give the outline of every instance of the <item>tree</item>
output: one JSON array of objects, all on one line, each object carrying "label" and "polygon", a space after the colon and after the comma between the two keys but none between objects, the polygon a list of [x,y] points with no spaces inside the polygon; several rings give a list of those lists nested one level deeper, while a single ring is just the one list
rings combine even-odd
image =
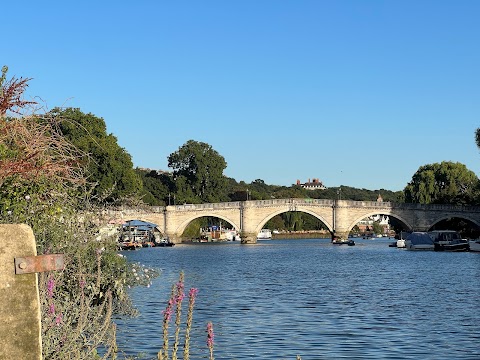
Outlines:
[{"label": "tree", "polygon": [[173,176],[177,186],[177,196],[178,202],[217,202],[226,200],[226,179],[223,172],[227,165],[224,158],[208,144],[191,140],[189,140],[175,152],[168,156],[168,166],[173,169]]},{"label": "tree", "polygon": [[142,187],[142,183],[139,176],[134,172],[132,158],[126,151],[118,145],[116,137],[111,134],[107,134],[106,125],[103,119],[95,116],[90,113],[86,114],[82,112],[77,108],[69,108],[62,110],[57,108],[50,112],[61,119],[60,129],[65,137],[75,146],[85,152],[89,156],[84,158],[88,171],[88,181],[98,183],[93,192],[97,199],[104,199],[111,202],[130,196],[138,194]]},{"label": "tree", "polygon": [[421,166],[413,176],[411,181],[407,185],[404,190],[405,198],[405,202],[410,203],[417,203],[428,204],[432,203],[457,204],[471,204],[476,196],[479,179],[472,171],[468,170],[464,164],[451,162],[442,162]]},{"label": "tree", "polygon": [[173,194],[175,190],[175,186],[171,174],[168,173],[158,172],[154,170],[148,171],[137,168],[135,171],[141,177],[143,184],[143,189],[141,195],[144,203],[155,206],[161,206],[173,204]]},{"label": "tree", "polygon": [[38,275],[39,295],[42,314],[42,359],[52,359],[79,358],[95,358],[96,349],[101,347],[106,353],[102,358],[113,358],[115,329],[112,319],[112,312],[133,310],[126,288],[137,283],[137,276],[125,258],[118,257],[117,238],[98,238],[98,207],[92,207],[82,186],[86,183],[80,160],[85,157],[61,134],[58,116],[54,113],[40,114],[27,107],[33,103],[22,99],[28,81],[12,79],[6,82],[6,70],[4,66],[0,80],[0,193],[0,223],[26,223],[33,228],[38,254],[61,253],[65,255],[66,265],[63,271],[44,273]]}]

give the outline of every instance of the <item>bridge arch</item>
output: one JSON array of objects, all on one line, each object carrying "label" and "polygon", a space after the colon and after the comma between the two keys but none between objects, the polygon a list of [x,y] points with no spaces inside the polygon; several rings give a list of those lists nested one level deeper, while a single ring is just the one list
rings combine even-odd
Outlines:
[{"label": "bridge arch", "polygon": [[477,220],[465,214],[458,214],[454,215],[444,215],[434,219],[433,220],[430,227],[431,228],[443,221],[455,218],[469,221],[479,227],[480,227],[480,222]]},{"label": "bridge arch", "polygon": [[224,215],[213,212],[207,212],[205,213],[199,214],[195,214],[195,215],[187,218],[178,225],[173,231],[174,235],[175,233],[175,238],[180,239],[183,233],[187,227],[192,221],[205,217],[215,217],[223,220],[227,222],[233,226],[236,229],[240,230],[240,226],[235,221]]},{"label": "bridge arch", "polygon": [[313,216],[322,222],[327,228],[330,232],[331,233],[333,233],[333,229],[332,227],[324,217],[317,213],[309,209],[304,208],[300,207],[298,207],[294,209],[281,209],[273,212],[269,214],[260,221],[255,230],[257,234],[264,227],[266,223],[274,217],[281,214],[289,212],[301,212],[306,213]]},{"label": "bridge arch", "polygon": [[371,216],[376,215],[386,215],[394,218],[400,221],[405,225],[407,229],[405,230],[413,230],[413,228],[405,218],[401,215],[393,211],[383,211],[375,210],[377,211],[372,211],[368,212],[352,221],[348,227],[348,231],[351,231],[354,227],[356,225],[362,220]]}]

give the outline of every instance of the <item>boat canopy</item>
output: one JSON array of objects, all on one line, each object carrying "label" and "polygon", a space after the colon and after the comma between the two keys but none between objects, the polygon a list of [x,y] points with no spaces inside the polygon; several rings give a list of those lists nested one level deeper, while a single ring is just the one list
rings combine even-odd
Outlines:
[{"label": "boat canopy", "polygon": [[411,241],[409,242],[413,245],[434,245],[433,240],[429,235],[427,232],[413,232],[408,236],[406,240]]},{"label": "boat canopy", "polygon": [[150,230],[158,226],[155,224],[144,221],[138,220],[127,220],[123,225],[123,227],[134,227],[139,229],[140,230]]}]

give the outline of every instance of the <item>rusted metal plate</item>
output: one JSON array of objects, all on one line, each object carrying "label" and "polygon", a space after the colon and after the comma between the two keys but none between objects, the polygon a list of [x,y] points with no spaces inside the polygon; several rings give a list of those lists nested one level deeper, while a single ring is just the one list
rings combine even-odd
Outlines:
[{"label": "rusted metal plate", "polygon": [[29,256],[23,257],[19,257],[15,258],[15,274],[21,274],[34,273],[41,272],[57,270],[62,270],[64,267],[64,254],[50,254],[48,255]]}]

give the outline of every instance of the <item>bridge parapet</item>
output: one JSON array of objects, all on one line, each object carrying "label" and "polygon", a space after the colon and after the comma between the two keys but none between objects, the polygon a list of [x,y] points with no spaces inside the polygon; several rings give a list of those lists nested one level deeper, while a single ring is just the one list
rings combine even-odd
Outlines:
[{"label": "bridge parapet", "polygon": [[167,211],[185,211],[202,210],[209,209],[207,210],[217,209],[234,208],[236,209],[240,207],[241,202],[225,202],[221,203],[215,203],[193,204],[185,204],[179,205],[167,206]]},{"label": "bridge parapet", "polygon": [[246,206],[257,206],[261,207],[270,206],[288,206],[292,204],[301,205],[312,205],[331,206],[334,204],[334,200],[324,199],[297,198],[291,198],[287,199],[274,199],[264,200],[246,201],[244,202]]}]

